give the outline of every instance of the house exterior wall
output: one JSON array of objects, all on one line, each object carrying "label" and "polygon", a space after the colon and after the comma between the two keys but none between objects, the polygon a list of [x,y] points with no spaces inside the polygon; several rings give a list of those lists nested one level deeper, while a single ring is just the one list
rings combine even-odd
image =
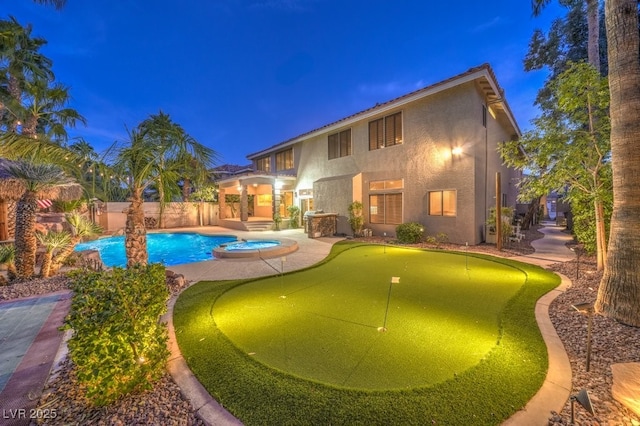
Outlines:
[{"label": "house exterior wall", "polygon": [[[451,242],[477,244],[484,239],[484,225],[489,207],[495,203],[495,171],[502,171],[503,191],[511,190],[511,172],[502,165],[496,150],[497,143],[512,137],[491,115],[487,113],[487,126],[483,126],[482,111],[485,100],[473,80],[417,101],[324,133],[296,144],[294,149],[297,174],[297,188],[314,188],[314,203],[316,208],[339,214],[339,232],[351,234],[347,221],[349,204],[353,201],[362,201],[365,213],[365,226],[378,235],[395,235],[396,224],[373,224],[369,222],[369,184],[373,181],[396,179],[403,180],[403,196],[403,222],[418,222],[424,225],[427,236],[445,232]],[[403,120],[403,144],[369,151],[369,121],[392,114],[402,110]],[[457,195],[457,213],[455,217],[429,215],[428,193],[440,190],[455,190]],[[352,152],[350,156],[328,160],[328,135],[351,128]],[[457,157],[450,152],[456,147],[462,148],[462,153]],[[509,192],[508,201],[515,206],[515,194]]]}]

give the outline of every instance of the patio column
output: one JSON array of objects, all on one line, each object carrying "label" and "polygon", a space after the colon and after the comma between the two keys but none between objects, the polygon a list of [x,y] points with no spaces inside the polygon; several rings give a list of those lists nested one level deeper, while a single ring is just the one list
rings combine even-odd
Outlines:
[{"label": "patio column", "polygon": [[242,222],[248,221],[248,199],[247,186],[245,185],[241,185],[240,214],[240,218]]},{"label": "patio column", "polygon": [[221,188],[218,193],[219,214],[219,219],[225,219],[226,217],[226,205],[225,194],[225,190]]}]

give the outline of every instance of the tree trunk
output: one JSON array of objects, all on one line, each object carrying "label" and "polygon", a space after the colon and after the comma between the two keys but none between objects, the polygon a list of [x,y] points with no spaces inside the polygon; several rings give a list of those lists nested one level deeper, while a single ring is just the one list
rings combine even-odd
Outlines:
[{"label": "tree trunk", "polygon": [[638,54],[640,47],[640,36],[638,30],[637,0],[608,0],[605,4],[609,68],[611,131],[611,159],[613,174],[613,193],[614,197],[610,236],[606,267],[601,281],[595,306],[597,312],[629,325],[640,327],[640,145],[640,121],[637,116],[640,109],[640,62]]},{"label": "tree trunk", "polygon": [[53,250],[47,250],[44,255],[43,257],[42,264],[40,272],[41,277],[46,278],[51,277],[52,265]]},{"label": "tree trunk", "polygon": [[69,244],[60,250],[55,256],[51,263],[49,274],[54,275],[58,273],[64,262],[74,251],[76,245],[80,243],[83,237],[76,236],[72,236]]},{"label": "tree trunk", "polygon": [[141,191],[134,191],[131,199],[131,203],[127,211],[125,231],[125,248],[127,260],[127,267],[131,267],[137,264],[144,265],[148,265],[148,255],[146,241],[146,230],[144,222],[144,215],[142,195]]},{"label": "tree trunk", "polygon": [[538,211],[541,197],[537,197],[536,199],[532,200],[522,222],[521,227],[522,230],[526,230],[530,229],[530,225],[534,223],[534,214]]},{"label": "tree trunk", "polygon": [[588,61],[600,74],[599,34],[600,29],[599,22],[599,4],[598,0],[586,0],[587,8],[588,39]]},{"label": "tree trunk", "polygon": [[185,202],[189,201],[191,193],[191,180],[187,178],[183,178],[182,196],[182,200]]},{"label": "tree trunk", "polygon": [[606,262],[606,235],[604,215],[604,208],[601,200],[595,200],[594,203],[595,216],[596,244],[597,270],[599,271],[604,269]]},{"label": "tree trunk", "polygon": [[18,202],[16,214],[15,245],[15,256],[16,278],[21,279],[30,279],[34,274],[37,245],[37,240],[35,235],[37,203],[35,193],[27,191]]}]

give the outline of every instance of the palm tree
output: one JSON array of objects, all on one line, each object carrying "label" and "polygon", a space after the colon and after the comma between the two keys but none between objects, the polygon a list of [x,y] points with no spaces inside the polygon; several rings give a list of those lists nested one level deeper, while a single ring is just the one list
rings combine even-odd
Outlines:
[{"label": "palm tree", "polygon": [[[12,111],[20,107],[25,84],[28,80],[38,79],[53,80],[52,61],[39,52],[40,48],[47,43],[45,39],[31,36],[32,29],[30,25],[23,27],[13,16],[8,20],[0,20],[0,65],[1,63],[0,73],[3,83],[0,100],[3,112]],[[9,131],[15,132],[20,122],[14,115],[6,124]]]},{"label": "palm tree", "polygon": [[217,157],[215,151],[201,144],[191,136],[178,124],[173,122],[168,114],[159,111],[158,115],[152,115],[141,123],[138,128],[145,133],[145,138],[157,147],[159,161],[158,166],[155,170],[156,178],[155,186],[158,191],[158,196],[160,204],[159,228],[164,228],[164,221],[163,214],[166,202],[171,201],[172,196],[181,193],[177,182],[181,179],[183,183],[182,194],[182,200],[187,202],[192,180],[202,180],[211,164]]},{"label": "palm tree", "polygon": [[45,278],[51,276],[52,259],[55,253],[70,245],[71,241],[71,235],[65,231],[59,232],[49,232],[45,233],[37,232],[36,237],[39,243],[44,246],[45,250],[40,271],[40,275]]},{"label": "palm tree", "polygon": [[70,100],[69,89],[63,85],[58,83],[50,84],[47,80],[37,79],[32,82],[26,82],[22,108],[17,108],[21,117],[23,135],[33,138],[37,138],[39,134],[44,134],[51,140],[64,143],[68,138],[66,127],[75,127],[76,121],[86,125],[86,120],[74,109],[66,107]]},{"label": "palm tree", "polygon": [[65,261],[73,252],[77,244],[87,237],[91,237],[102,233],[102,228],[98,225],[94,223],[88,218],[78,213],[70,213],[66,215],[66,220],[71,229],[71,234],[67,233],[68,237],[68,243],[65,245],[61,245],[59,250],[51,260],[51,266],[49,272],[50,275],[57,274]]},{"label": "palm tree", "polygon": [[71,183],[69,179],[62,169],[55,165],[29,162],[8,163],[5,167],[8,174],[21,182],[25,186],[25,191],[17,203],[15,233],[15,255],[16,277],[20,279],[29,279],[34,275],[37,240],[35,235],[36,221],[37,199],[38,192]]},{"label": "palm tree", "polygon": [[4,245],[0,245],[0,264],[6,265],[7,269],[7,278],[11,281],[16,278],[15,255],[15,247],[12,245],[2,244]]},{"label": "palm tree", "polygon": [[119,149],[114,167],[124,186],[128,189],[130,205],[126,212],[125,237],[125,248],[127,259],[127,266],[144,265],[148,264],[148,255],[146,243],[146,232],[143,207],[144,193],[155,181],[154,171],[158,162],[158,157],[157,147],[145,138],[145,134],[137,128],[128,132],[129,139],[126,146]]},{"label": "palm tree", "polygon": [[640,210],[640,155],[638,155],[638,142],[640,138],[640,123],[636,114],[640,109],[640,35],[638,31],[637,0],[607,0],[605,8],[608,47],[611,129],[611,161],[613,172],[613,188],[614,202],[606,267],[599,289],[595,307],[598,312],[629,325],[640,327]]}]

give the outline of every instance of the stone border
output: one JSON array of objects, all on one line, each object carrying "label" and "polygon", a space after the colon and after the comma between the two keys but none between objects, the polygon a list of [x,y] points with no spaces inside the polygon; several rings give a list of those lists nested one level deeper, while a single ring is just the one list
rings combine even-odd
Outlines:
[{"label": "stone border", "polygon": [[277,246],[261,249],[254,249],[231,251],[226,251],[224,244],[213,249],[213,256],[216,258],[230,259],[234,258],[251,259],[260,260],[258,259],[272,258],[292,253],[298,250],[298,244],[295,240],[284,238],[272,238],[270,239],[250,239],[247,241],[253,241],[257,242],[262,241],[278,241],[281,243]]}]

